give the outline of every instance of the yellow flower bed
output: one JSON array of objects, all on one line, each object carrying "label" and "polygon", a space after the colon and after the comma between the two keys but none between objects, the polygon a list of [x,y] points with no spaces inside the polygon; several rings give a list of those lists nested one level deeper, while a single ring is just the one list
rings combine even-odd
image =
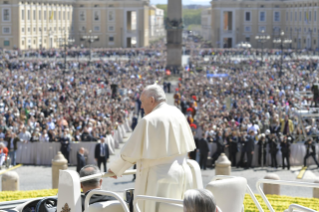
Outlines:
[{"label": "yellow flower bed", "polygon": [[53,196],[57,195],[58,190],[56,189],[48,189],[44,190],[39,190],[21,191],[4,191],[0,192],[0,202],[17,200],[24,199],[38,198],[39,197]]},{"label": "yellow flower bed", "polygon": [[[319,211],[319,199],[315,198],[311,198],[293,197],[280,195],[266,195],[269,201],[273,208],[276,212],[282,212],[287,209],[288,209],[289,205],[293,204],[298,204],[315,210]],[[259,212],[259,211],[250,196],[250,195],[246,194],[244,201],[245,212]],[[255,195],[258,201],[261,205],[264,210],[265,211],[269,211],[261,196],[259,195]]]},{"label": "yellow flower bed", "polygon": [[[313,198],[290,197],[290,196],[267,195],[267,197],[275,211],[278,212],[282,212],[287,209],[288,209],[289,205],[293,203],[301,205],[319,211],[319,199]],[[48,190],[43,190],[21,191],[8,191],[0,192],[0,202],[34,198],[40,197],[53,196],[57,195],[58,189],[46,189]],[[245,212],[259,212],[253,201],[247,193],[244,200]],[[260,195],[256,195],[257,200],[258,200],[262,207],[265,211],[269,211],[266,205],[263,201]]]}]

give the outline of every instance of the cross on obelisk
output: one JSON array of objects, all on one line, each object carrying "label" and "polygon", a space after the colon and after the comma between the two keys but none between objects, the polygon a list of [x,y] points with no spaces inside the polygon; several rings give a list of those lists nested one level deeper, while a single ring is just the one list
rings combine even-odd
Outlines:
[{"label": "cross on obelisk", "polygon": [[167,32],[167,68],[171,69],[173,72],[172,68],[177,69],[181,67],[182,59],[182,32],[183,28],[182,17],[182,0],[168,0],[167,13],[167,17],[165,21],[165,24]]}]

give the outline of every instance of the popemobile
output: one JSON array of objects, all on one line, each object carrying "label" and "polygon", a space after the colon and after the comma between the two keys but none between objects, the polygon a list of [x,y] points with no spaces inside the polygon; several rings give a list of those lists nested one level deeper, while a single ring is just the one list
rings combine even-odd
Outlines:
[{"label": "popemobile", "polygon": [[[65,212],[82,211],[81,204],[81,196],[80,183],[97,178],[104,178],[113,176],[113,173],[102,173],[80,178],[77,172],[70,170],[60,170],[59,179],[58,195],[56,196],[27,200],[17,206],[13,209],[5,210],[11,212]],[[110,191],[96,189],[89,192],[85,199],[84,211],[87,212],[142,212],[139,207],[139,203],[145,201],[156,202],[158,212],[183,212],[183,200],[179,199],[173,199],[150,196],[138,195],[134,197],[134,210],[132,206],[133,200],[134,189],[129,189],[125,190],[123,195]],[[245,178],[232,176],[220,175],[216,175],[205,188],[213,193],[217,204],[216,211],[221,212],[244,212],[245,210],[243,203],[245,194],[249,194],[257,208],[261,212],[265,211],[260,204],[254,195]],[[272,206],[269,202],[261,187],[262,184],[284,185],[315,188],[319,188],[319,184],[312,183],[277,180],[261,179],[256,182],[257,189],[270,212],[275,212]],[[196,161],[187,159],[187,163],[191,170],[194,179],[193,188],[203,188],[203,185],[199,167]],[[291,204],[284,212],[315,212],[315,210],[296,204]],[[112,196],[115,200],[89,204],[90,199],[93,195]],[[0,207],[5,205],[9,208],[17,203],[15,201],[0,203]],[[136,173],[136,170],[129,170],[122,175],[131,175]]]}]

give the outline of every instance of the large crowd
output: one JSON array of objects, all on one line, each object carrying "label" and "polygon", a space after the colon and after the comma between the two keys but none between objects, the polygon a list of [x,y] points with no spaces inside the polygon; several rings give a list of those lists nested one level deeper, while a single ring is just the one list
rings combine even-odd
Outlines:
[{"label": "large crowd", "polygon": [[[190,55],[188,64],[174,72],[179,79],[177,85],[173,86],[167,79],[169,75],[165,61],[166,54],[163,42],[158,42],[150,47],[138,49],[73,49],[68,51],[66,65],[64,63],[65,52],[59,49],[26,51],[13,50],[9,51],[2,50],[2,58],[0,82],[0,141],[7,141],[9,153],[16,150],[16,142],[84,142],[97,141],[105,137],[133,113],[135,118],[143,114],[139,98],[144,86],[156,82],[164,85],[164,90],[174,92],[175,104],[185,115],[194,133],[198,151],[201,150],[201,167],[206,168],[206,159],[211,149],[201,143],[217,143],[217,149],[212,156],[212,165],[222,152],[228,151],[232,165],[250,167],[255,144],[259,145],[259,164],[266,164],[266,154],[276,155],[280,150],[289,170],[290,143],[305,141],[295,111],[298,105],[309,106],[309,99],[296,99],[295,92],[306,91],[318,92],[314,86],[318,77],[318,61],[315,57],[305,58],[308,54],[314,56],[316,52],[284,51],[284,62],[281,69],[280,50],[269,50],[265,51],[241,49],[202,49],[198,43],[187,46],[185,53]],[[308,137],[318,134],[318,119],[302,119]],[[276,157],[272,157],[271,165],[277,167]],[[240,160],[236,161],[237,152],[241,152]],[[189,155],[195,159],[196,151]],[[265,55],[264,60],[260,61],[261,54]],[[311,148],[313,143],[308,139]],[[309,150],[309,157],[313,151]],[[245,153],[247,158],[245,163]]]}]

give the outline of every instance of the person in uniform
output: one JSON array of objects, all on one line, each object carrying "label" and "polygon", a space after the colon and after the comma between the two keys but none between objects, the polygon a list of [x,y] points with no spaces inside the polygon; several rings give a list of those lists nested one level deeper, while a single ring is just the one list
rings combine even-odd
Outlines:
[{"label": "person in uniform", "polygon": [[209,148],[208,143],[204,136],[203,134],[203,136],[200,140],[199,138],[198,144],[200,153],[200,160],[199,164],[201,169],[206,170],[207,160],[207,159],[209,152]]},{"label": "person in uniform", "polygon": [[[154,84],[145,87],[141,96],[142,107],[145,111],[145,115],[138,123],[131,136],[120,151],[120,156],[109,165],[109,172],[115,174],[115,178],[122,175],[125,171],[136,163],[137,165],[137,172],[134,195],[145,195],[178,199],[183,199],[183,195],[185,191],[192,188],[193,182],[192,172],[187,164],[187,154],[196,148],[192,132],[188,123],[185,117],[179,109],[166,103],[166,98],[165,93],[159,85]],[[157,212],[156,203],[151,201],[143,201],[139,205],[141,211]]]},{"label": "person in uniform", "polygon": [[306,168],[307,164],[307,159],[311,156],[312,156],[315,162],[319,169],[319,164],[316,158],[316,148],[315,143],[314,143],[312,138],[310,138],[305,142],[306,148],[306,154],[304,158],[304,165]]}]

